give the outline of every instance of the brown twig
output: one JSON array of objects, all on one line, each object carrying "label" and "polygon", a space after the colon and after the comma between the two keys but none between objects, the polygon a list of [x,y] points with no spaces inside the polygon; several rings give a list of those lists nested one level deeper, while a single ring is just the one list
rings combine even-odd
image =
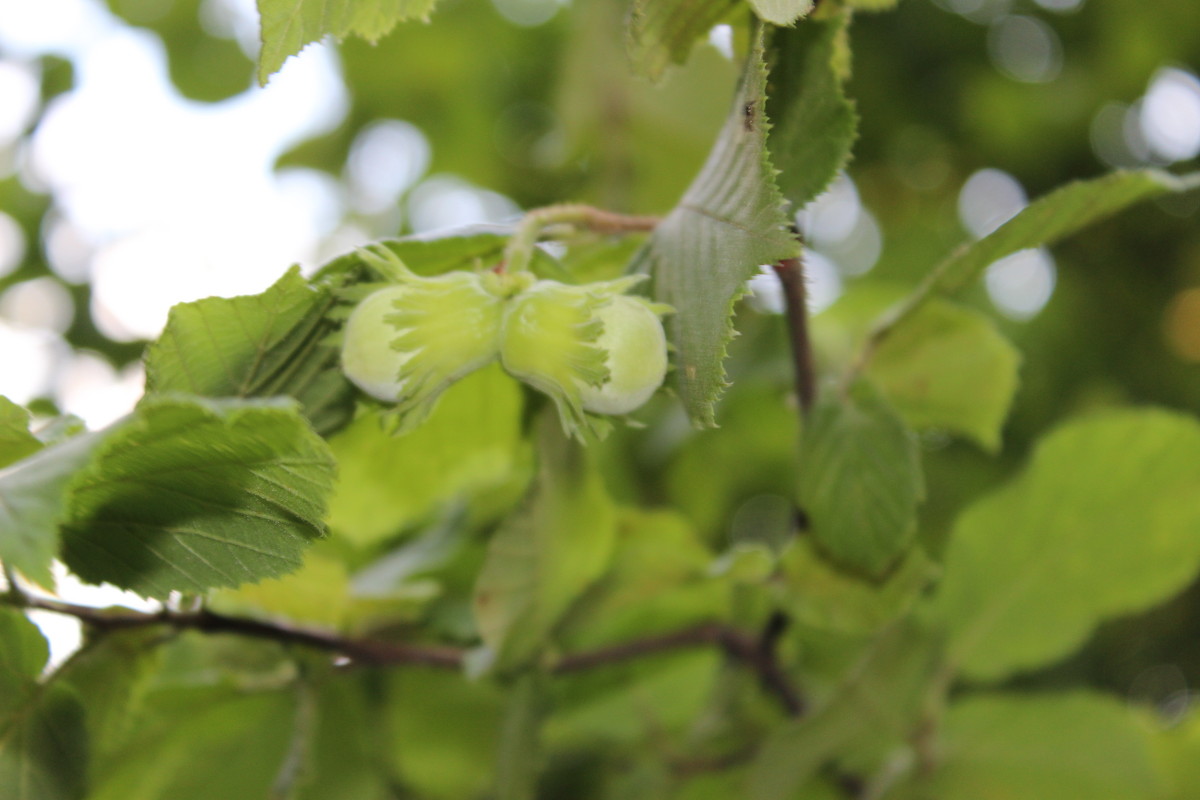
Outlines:
[{"label": "brown twig", "polygon": [[[192,630],[204,633],[227,633],[304,646],[343,656],[359,664],[375,666],[414,665],[445,669],[460,669],[467,650],[451,646],[407,643],[353,637],[276,622],[229,616],[207,610],[147,612],[101,609],[25,594],[20,601],[21,606],[72,616],[99,631],[112,631],[162,625],[177,630]],[[742,663],[757,674],[765,690],[773,694],[789,714],[797,715],[803,711],[803,702],[775,657],[773,636],[771,643],[721,623],[706,623],[685,629],[563,656],[552,669],[555,674],[568,674],[608,666],[651,655],[695,647],[718,646],[730,657]]]},{"label": "brown twig", "polygon": [[794,369],[795,386],[802,414],[806,416],[811,410],[816,400],[816,381],[814,363],[808,327],[808,313],[804,266],[801,256],[777,262],[773,267],[782,285],[789,328]]}]

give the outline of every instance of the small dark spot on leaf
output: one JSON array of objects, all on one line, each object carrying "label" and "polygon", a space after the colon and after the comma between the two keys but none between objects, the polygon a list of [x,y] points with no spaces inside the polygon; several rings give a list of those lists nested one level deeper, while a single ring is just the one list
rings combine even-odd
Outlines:
[{"label": "small dark spot on leaf", "polygon": [[752,101],[746,103],[743,107],[743,126],[746,131],[751,131],[755,130],[756,124],[756,112],[755,103]]}]

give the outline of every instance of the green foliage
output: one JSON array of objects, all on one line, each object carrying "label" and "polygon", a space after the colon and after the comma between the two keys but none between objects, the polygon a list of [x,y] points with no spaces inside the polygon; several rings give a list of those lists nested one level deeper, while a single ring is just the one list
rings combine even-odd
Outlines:
[{"label": "green foliage", "polygon": [[[339,39],[348,113],[334,128],[280,156],[278,167],[304,166],[345,192],[339,235],[381,240],[310,270],[293,267],[263,293],[179,304],[145,353],[146,395],[129,415],[92,432],[46,397],[0,406],[0,800],[383,799],[776,800],[1188,800],[1200,793],[1200,715],[1181,702],[1197,675],[1195,580],[1200,572],[1200,435],[1195,312],[1197,174],[1168,174],[1151,138],[1146,82],[1200,58],[1191,2],[1084,4],[1071,15],[1037,16],[1062,45],[1063,73],[1032,84],[1008,76],[997,33],[940,4],[886,0],[577,0],[573,3],[445,2],[429,26],[434,0],[261,0],[260,83],[311,41]],[[358,206],[352,166],[366,127],[395,118],[417,127],[431,148],[428,172],[502,194],[531,213],[521,220],[412,235],[427,197],[422,176],[382,212]],[[202,30],[222,3],[107,0],[118,17],[163,38],[175,87],[189,98],[217,102],[243,89],[252,67],[233,40]],[[0,288],[37,278],[58,284],[75,205],[60,188],[23,185],[37,169],[0,181],[0,201],[31,245]],[[630,414],[610,415],[619,370],[603,346],[630,331],[604,301],[623,292],[622,303],[656,317],[670,305],[668,386]],[[1030,321],[996,319],[979,279],[1001,257],[1057,243],[1092,226],[1056,252],[1054,299]],[[986,164],[1007,170],[1039,197],[987,236],[944,255],[962,232],[955,211],[966,176]],[[748,280],[788,259],[813,284],[834,263],[845,296],[810,322],[794,286],[784,316],[767,313],[769,290],[742,304]],[[411,292],[396,292],[380,327],[359,340],[363,372],[342,357],[354,308],[385,286],[468,287],[423,316]],[[94,609],[49,596],[55,560],[88,584],[110,583],[160,601],[160,610]],[[90,316],[90,286],[69,286],[78,313],[62,338],[124,365],[142,345],[107,341]],[[46,612],[76,617],[85,628],[81,648],[63,661],[35,626]],[[1117,106],[1123,135],[1145,128],[1148,157],[1101,147]],[[42,106],[72,87],[67,61],[40,59]],[[433,375],[416,398],[371,387],[417,376]],[[22,132],[0,149],[40,154],[40,132]],[[660,373],[644,336],[622,355]],[[1096,159],[1135,166],[1090,179]],[[1105,226],[1092,225],[1150,198],[1159,201]],[[3,295],[4,334],[19,308]],[[488,326],[468,312],[482,292]]]},{"label": "green foliage", "polygon": [[41,449],[42,444],[29,430],[30,417],[29,412],[0,395],[0,469]]},{"label": "green foliage", "polygon": [[652,79],[660,79],[671,63],[682,64],[688,57],[696,40],[705,34],[736,7],[736,0],[669,0],[663,3],[650,0],[635,0],[631,12],[629,30],[630,57],[635,70]]},{"label": "green foliage", "polygon": [[676,385],[689,414],[697,425],[715,425],[713,406],[725,386],[724,360],[728,343],[734,333],[731,321],[734,301],[744,293],[744,284],[760,264],[771,263],[796,255],[799,247],[787,231],[781,196],[775,185],[766,147],[767,123],[764,113],[767,75],[764,60],[762,31],[748,59],[734,106],[706,163],[674,210],[655,230],[636,266],[653,274],[655,298],[678,311],[668,321],[668,334],[678,353]]},{"label": "green foliage", "polygon": [[62,685],[43,686],[38,679],[48,657],[47,643],[35,626],[16,611],[0,608],[0,796],[6,800],[67,800],[84,796],[87,748],[83,712],[74,693]]},{"label": "green foliage", "polygon": [[307,45],[329,35],[342,39],[353,34],[374,42],[391,30],[398,22],[411,19],[428,19],[437,0],[289,0],[258,0],[258,8],[261,16],[262,44],[258,65],[258,81],[264,86],[270,76],[282,66],[286,58],[297,53]]},{"label": "green foliage", "polygon": [[61,535],[62,557],[81,576],[96,583],[107,582],[162,598],[172,591],[203,591],[214,586],[231,586],[294,570],[306,545],[324,531],[325,499],[331,489],[333,464],[326,446],[297,414],[292,403],[224,401],[159,397],[145,400],[136,414],[102,432],[79,436],[43,450],[0,476],[5,511],[3,535],[5,560],[33,579],[48,584],[50,560],[57,555]]},{"label": "green foliage", "polygon": [[338,351],[325,340],[335,328],[327,316],[337,301],[330,286],[312,286],[293,268],[263,294],[229,299],[212,298],[174,306],[162,336],[146,350],[147,393],[183,392],[208,397],[267,397],[286,395],[297,399],[318,433],[328,434],[346,424],[352,411],[351,387],[338,366]]},{"label": "green foliage", "polygon": [[1200,424],[1190,417],[1164,411],[1143,410],[1097,414],[1066,425],[1043,440],[1023,476],[965,510],[957,524],[946,556],[945,571],[935,605],[949,627],[951,661],[974,679],[995,680],[1054,661],[1076,649],[1100,620],[1150,607],[1175,593],[1193,578],[1200,563],[1200,504],[1196,504],[1196,487],[1200,485]]},{"label": "green foliage", "polygon": [[844,395],[839,391],[825,391],[802,430],[797,501],[806,516],[815,541],[843,565],[877,576],[883,573],[909,544],[916,529],[916,509],[925,492],[916,440],[892,408],[869,383],[861,382]]},{"label": "green foliage", "polygon": [[987,318],[976,312],[940,300],[927,304],[880,345],[864,373],[881,388],[906,423],[916,429],[944,429],[970,438],[986,449],[994,452],[1000,447],[1000,433],[1017,389],[1020,355]]},{"label": "green foliage", "polygon": [[950,705],[936,745],[939,761],[938,770],[927,780],[915,780],[911,788],[901,788],[897,797],[935,797],[956,800],[985,797],[1001,800],[1035,797],[1052,797],[1064,800],[1127,800],[1158,796],[1163,784],[1153,768],[1144,727],[1129,708],[1110,697],[1082,692],[1067,694],[1028,695],[1002,694],[972,696]]},{"label": "green foliage", "polygon": [[825,189],[849,159],[859,120],[853,106],[844,94],[843,85],[847,77],[845,63],[849,56],[847,34],[849,15],[843,14],[828,20],[812,21],[791,29],[779,29],[773,36],[774,58],[769,77],[774,90],[768,97],[766,111],[773,124],[768,141],[774,164],[779,171],[777,182],[782,193],[795,208],[801,208]]},{"label": "green foliage", "polygon": [[505,668],[526,663],[544,648],[557,623],[573,602],[604,572],[612,551],[615,529],[615,510],[583,446],[563,437],[553,419],[544,416],[538,425],[538,473],[528,505],[511,518],[494,534],[473,595],[474,611],[482,641],[493,651],[497,667]]}]

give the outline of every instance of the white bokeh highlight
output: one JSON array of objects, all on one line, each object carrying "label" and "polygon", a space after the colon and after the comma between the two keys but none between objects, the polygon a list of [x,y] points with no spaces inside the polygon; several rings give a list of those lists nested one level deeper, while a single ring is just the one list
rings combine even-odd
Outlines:
[{"label": "white bokeh highlight", "polygon": [[1023,187],[1013,176],[1001,170],[988,168],[977,171],[969,176],[958,196],[958,210],[960,219],[965,228],[976,238],[981,238],[989,234],[1024,208],[1027,204],[1027,196]]}]

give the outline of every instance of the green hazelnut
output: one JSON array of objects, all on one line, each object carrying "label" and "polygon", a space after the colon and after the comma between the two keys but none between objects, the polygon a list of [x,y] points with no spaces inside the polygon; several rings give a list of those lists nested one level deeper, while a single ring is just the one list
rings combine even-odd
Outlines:
[{"label": "green hazelnut", "polygon": [[442,392],[456,380],[493,360],[498,353],[503,301],[484,286],[478,274],[466,272],[454,272],[431,278],[409,276],[399,284],[377,290],[359,303],[345,324],[342,348],[342,367],[347,378],[366,393],[379,400],[395,404],[403,428],[408,428],[426,418]]},{"label": "green hazelnut", "polygon": [[614,415],[629,413],[644,404],[662,384],[667,370],[667,346],[663,327],[658,315],[644,299],[619,294],[598,310],[598,316],[603,324],[603,331],[595,343],[606,352],[605,365],[610,376],[601,385],[583,384],[580,389],[583,409],[594,413]]}]

